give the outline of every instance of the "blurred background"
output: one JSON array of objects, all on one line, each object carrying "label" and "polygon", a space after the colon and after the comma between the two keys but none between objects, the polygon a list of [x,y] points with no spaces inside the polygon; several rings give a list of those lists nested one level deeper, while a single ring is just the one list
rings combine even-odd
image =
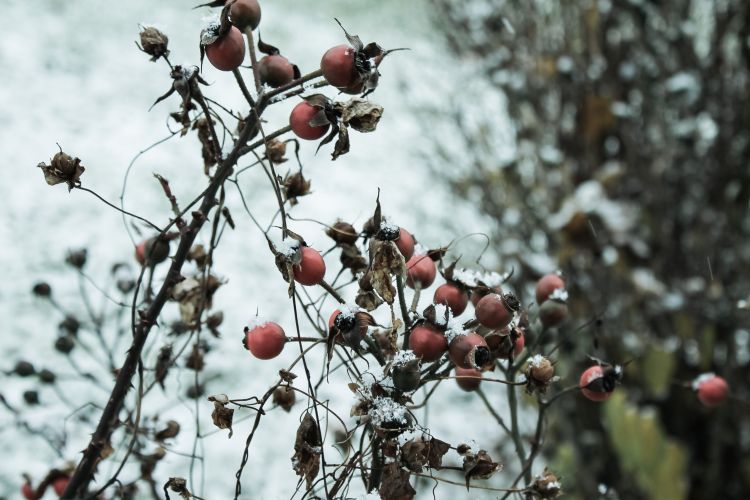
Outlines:
[{"label": "blurred background", "polygon": [[[314,194],[302,199],[292,214],[330,224],[340,217],[359,226],[371,215],[379,186],[384,212],[432,249],[469,233],[486,233],[491,242],[480,263],[490,269],[515,271],[510,283],[524,304],[531,304],[534,280],[559,268],[567,277],[572,318],[558,331],[557,371],[568,387],[594,357],[627,365],[623,386],[604,404],[594,404],[577,395],[560,399],[549,416],[547,436],[536,474],[546,465],[561,476],[566,498],[661,499],[750,498],[750,333],[746,271],[750,262],[750,107],[750,5],[744,0],[503,1],[499,0],[355,2],[336,0],[321,4],[263,1],[262,37],[308,73],[328,47],[346,42],[334,16],[352,33],[387,48],[410,47],[383,62],[380,87],[370,98],[386,109],[376,133],[352,136],[352,152],[336,161],[307,143],[299,153]],[[106,368],[85,355],[86,338],[67,356],[54,347],[65,313],[86,314],[82,293],[113,315],[117,313],[102,293],[113,262],[132,262],[133,243],[122,217],[88,193],[47,186],[37,165],[62,148],[84,160],[83,184],[111,202],[163,225],[170,211],[153,171],[168,178],[179,201],[193,199],[205,183],[199,143],[194,136],[174,137],[136,156],[169,134],[166,124],[177,98],[147,109],[171,84],[165,65],[151,63],[135,46],[140,25],[155,24],[169,36],[172,62],[198,65],[198,34],[209,9],[189,10],[196,1],[128,2],[113,8],[92,0],[72,2],[5,0],[0,49],[0,144],[9,177],[0,187],[2,258],[6,274],[0,285],[0,315],[3,319],[0,427],[0,497],[17,498],[23,472],[37,478],[79,456],[109,391],[81,381],[77,371],[98,373],[107,388]],[[292,324],[285,288],[261,237],[249,218],[237,216],[237,230],[227,233],[216,255],[217,271],[227,281],[213,301],[224,313],[223,334],[207,356],[206,394],[261,395],[279,369],[294,359],[291,352],[265,365],[238,348],[241,329],[255,313]],[[229,498],[250,422],[236,425],[233,439],[211,433],[210,403],[185,396],[194,374],[182,368],[156,405],[162,419],[181,419],[182,435],[158,467],[159,483],[174,475],[189,477],[194,491],[206,498]],[[507,467],[487,484],[505,487],[518,469],[511,449],[475,397],[450,386],[421,417],[441,440],[481,440]],[[290,498],[296,483],[289,461],[299,410],[265,419],[243,480],[245,498]],[[702,408],[688,384],[703,372],[715,372],[728,380],[733,396],[719,409]],[[270,222],[277,205],[264,176],[250,173],[241,187],[255,217]],[[234,79],[205,65],[206,94],[232,109],[244,109]],[[56,372],[59,382],[51,385],[10,373],[21,358]],[[299,221],[292,227],[317,249],[331,246],[318,223]],[[470,236],[452,250],[469,265],[480,255],[486,240]],[[68,250],[88,248],[87,281],[63,263]],[[343,381],[324,394],[345,416],[354,399]],[[35,282],[48,281],[60,310],[30,294]],[[269,130],[285,125],[292,101],[269,110]],[[196,429],[206,429],[196,470],[189,466]],[[462,486],[439,485],[435,498],[466,496]],[[153,359],[170,332],[161,328],[154,336]],[[421,499],[433,497],[432,481],[418,484]],[[488,395],[502,414],[503,389]],[[226,201],[234,215],[244,211],[240,198]],[[25,391],[37,391],[41,404],[30,406]],[[532,435],[535,411],[529,406],[527,430]],[[467,498],[497,498],[474,489]]]}]

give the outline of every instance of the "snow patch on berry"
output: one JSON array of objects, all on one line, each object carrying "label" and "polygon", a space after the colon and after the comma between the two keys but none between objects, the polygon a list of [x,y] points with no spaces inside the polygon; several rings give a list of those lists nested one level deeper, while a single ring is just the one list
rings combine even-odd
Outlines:
[{"label": "snow patch on berry", "polygon": [[569,295],[567,290],[563,288],[557,288],[550,294],[548,298],[552,300],[556,300],[562,302],[567,302]]},{"label": "snow patch on berry", "polygon": [[692,383],[692,388],[697,391],[702,384],[716,377],[715,373],[711,372],[706,373],[702,374],[695,378]]},{"label": "snow patch on berry", "polygon": [[299,252],[301,243],[297,240],[292,238],[286,238],[276,245],[277,251],[283,254],[287,259],[293,260],[298,253]]},{"label": "snow patch on berry", "polygon": [[544,356],[540,354],[536,354],[529,359],[528,363],[530,367],[537,368],[543,366],[541,365],[547,361],[548,360]]},{"label": "snow patch on berry", "polygon": [[434,304],[435,318],[435,324],[439,326],[448,326],[448,325],[453,317],[452,312],[449,307],[443,304]]},{"label": "snow patch on berry", "polygon": [[393,365],[398,366],[403,365],[417,358],[417,357],[412,350],[399,350],[395,355],[393,359]]},{"label": "snow patch on berry", "polygon": [[247,325],[248,330],[252,331],[257,328],[262,327],[270,323],[271,322],[260,316],[255,316],[250,319]]}]

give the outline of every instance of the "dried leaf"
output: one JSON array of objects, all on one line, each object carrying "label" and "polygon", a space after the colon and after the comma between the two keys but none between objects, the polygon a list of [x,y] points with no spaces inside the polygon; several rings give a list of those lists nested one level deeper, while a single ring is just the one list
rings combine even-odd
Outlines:
[{"label": "dried leaf", "polygon": [[496,472],[502,469],[502,465],[494,462],[485,450],[480,450],[477,454],[467,453],[464,456],[463,466],[467,490],[469,489],[471,479],[488,479]]},{"label": "dried leaf", "polygon": [[269,55],[276,55],[280,54],[280,50],[274,46],[273,46],[262,41],[259,35],[257,46],[259,51],[264,54]]},{"label": "dried leaf", "polygon": [[180,431],[180,427],[179,423],[173,420],[169,420],[166,424],[165,428],[155,433],[154,438],[157,441],[161,442],[167,439],[173,438],[177,436]]},{"label": "dried leaf", "polygon": [[172,349],[172,345],[169,344],[162,347],[157,358],[154,370],[155,375],[155,379],[164,391],[165,388],[164,381],[165,380],[171,365]]},{"label": "dried leaf", "polygon": [[401,469],[397,463],[390,463],[383,467],[380,487],[378,491],[382,500],[410,500],[415,497],[416,492],[409,482],[410,476],[409,472]]},{"label": "dried leaf", "polygon": [[296,377],[297,379],[297,375],[284,369],[280,369],[282,370],[279,370],[279,375],[282,380],[287,383],[292,383],[292,382]]},{"label": "dried leaf", "polygon": [[341,106],[341,119],[343,124],[350,126],[357,131],[363,133],[375,131],[383,112],[383,107],[367,100],[356,98],[352,98]]},{"label": "dried leaf", "polygon": [[334,150],[332,153],[332,160],[336,160],[340,156],[345,154],[349,152],[350,145],[348,131],[347,126],[343,126],[339,127],[338,138],[334,146]]},{"label": "dried leaf", "polygon": [[293,468],[298,475],[305,478],[308,491],[311,488],[313,481],[319,472],[321,459],[322,445],[319,429],[315,420],[310,413],[306,413],[297,431],[294,448],[295,452],[292,458]]},{"label": "dried leaf", "polygon": [[384,301],[389,304],[393,304],[397,292],[392,282],[393,277],[406,275],[406,264],[403,256],[394,242],[390,241],[385,241],[371,240],[372,259],[370,269],[368,273],[371,275],[371,281],[373,288]]},{"label": "dried leaf", "polygon": [[210,397],[209,400],[213,400],[214,405],[214,409],[211,415],[214,425],[220,429],[229,429],[228,438],[231,438],[233,433],[232,426],[234,409],[225,407],[228,401],[222,401],[214,397]]}]

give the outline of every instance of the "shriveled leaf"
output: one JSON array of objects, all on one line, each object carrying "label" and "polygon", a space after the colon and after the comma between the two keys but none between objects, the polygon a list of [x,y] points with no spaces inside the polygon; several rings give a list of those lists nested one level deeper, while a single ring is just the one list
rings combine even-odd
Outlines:
[{"label": "shriveled leaf", "polygon": [[168,420],[164,428],[154,434],[154,440],[161,442],[167,439],[176,437],[179,433],[181,428],[178,422],[172,420]]},{"label": "shriveled leaf", "polygon": [[368,311],[372,311],[378,308],[384,301],[372,290],[367,291],[363,290],[360,290],[357,295],[355,299],[355,303],[360,307]]},{"label": "shriveled leaf", "polygon": [[317,423],[310,413],[306,413],[297,431],[294,448],[295,452],[292,458],[292,462],[293,468],[297,474],[305,479],[308,490],[311,488],[313,481],[319,472],[321,459],[322,447],[322,442]]},{"label": "shriveled leaf", "polygon": [[485,450],[480,450],[477,454],[467,453],[464,457],[463,466],[467,490],[469,489],[471,479],[488,479],[496,472],[502,469],[502,465],[493,461],[489,455]]},{"label": "shriveled leaf", "polygon": [[228,438],[231,438],[233,434],[232,426],[234,409],[226,407],[226,403],[218,400],[214,400],[214,409],[212,413],[212,420],[215,426],[220,429],[229,429]]},{"label": "shriveled leaf", "polygon": [[349,152],[350,144],[349,139],[348,130],[346,126],[339,127],[338,138],[334,146],[334,150],[332,153],[332,160],[336,160],[340,156],[345,154]]},{"label": "shriveled leaf", "polygon": [[401,469],[397,463],[391,463],[383,466],[382,476],[379,491],[382,500],[410,500],[415,497],[416,492],[409,482],[410,476],[409,472]]},{"label": "shriveled leaf", "polygon": [[393,304],[397,292],[392,281],[394,277],[398,276],[402,277],[406,275],[406,265],[403,256],[394,242],[390,241],[385,241],[371,240],[372,259],[370,271],[372,287],[383,300],[389,304]]},{"label": "shriveled leaf", "polygon": [[344,125],[350,126],[357,131],[363,133],[375,131],[383,112],[383,107],[379,105],[363,99],[353,98],[341,105],[341,120]]}]

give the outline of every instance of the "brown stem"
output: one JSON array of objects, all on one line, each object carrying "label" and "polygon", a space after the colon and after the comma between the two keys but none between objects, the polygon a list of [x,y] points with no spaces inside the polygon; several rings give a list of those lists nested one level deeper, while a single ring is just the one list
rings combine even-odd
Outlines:
[{"label": "brown stem", "polygon": [[234,148],[221,163],[216,175],[207,188],[198,212],[203,216],[194,217],[188,227],[184,230],[177,250],[174,256],[165,280],[153,301],[142,315],[140,321],[135,325],[133,339],[125,360],[119,371],[109,399],[103,411],[96,429],[83,453],[82,457],[61,498],[70,499],[80,495],[87,490],[102,452],[118,422],[118,415],[130,387],[143,349],[149,334],[168,298],[172,287],[181,280],[180,272],[194,241],[207,219],[207,215],[215,205],[217,192],[227,177],[231,174],[240,154],[240,144],[245,144],[257,127],[256,117],[263,109],[252,111],[247,118],[247,125],[243,130]]}]

